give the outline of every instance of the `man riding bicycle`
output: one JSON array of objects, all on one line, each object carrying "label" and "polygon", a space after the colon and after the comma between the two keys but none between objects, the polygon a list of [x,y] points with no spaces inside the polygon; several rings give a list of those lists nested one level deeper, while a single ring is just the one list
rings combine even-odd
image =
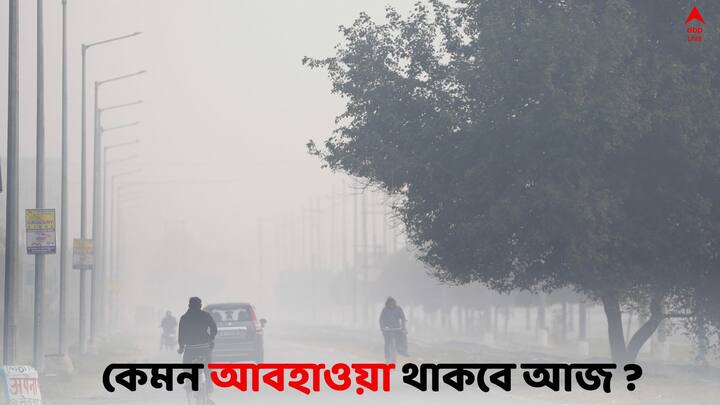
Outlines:
[{"label": "man riding bicycle", "polygon": [[400,306],[398,306],[394,298],[388,297],[379,319],[379,324],[385,340],[385,361],[388,363],[395,363],[396,353],[406,356],[408,355],[407,350],[406,323],[407,321],[404,312]]},{"label": "man riding bicycle", "polygon": [[174,344],[174,340],[176,333],[178,322],[168,309],[165,316],[161,322],[160,327],[163,331],[161,337],[161,341],[160,348],[162,349],[165,347],[171,349]]},{"label": "man riding bicycle", "polygon": [[[202,310],[202,303],[199,297],[190,297],[187,312],[180,317],[178,341],[179,346],[178,353],[183,353],[183,363],[196,363],[201,362],[206,365],[205,369],[207,378],[209,379],[207,365],[211,360],[211,355],[214,344],[214,339],[217,334],[217,327],[215,322],[211,315],[207,312]],[[212,391],[212,384],[207,384],[208,393]]]}]

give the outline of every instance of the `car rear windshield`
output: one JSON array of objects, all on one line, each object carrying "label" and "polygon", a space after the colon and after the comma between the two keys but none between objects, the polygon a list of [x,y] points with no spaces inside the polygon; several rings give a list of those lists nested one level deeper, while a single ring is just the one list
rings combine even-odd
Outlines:
[{"label": "car rear windshield", "polygon": [[222,305],[220,306],[210,306],[206,309],[212,316],[216,322],[238,322],[251,321],[251,308],[246,305]]}]

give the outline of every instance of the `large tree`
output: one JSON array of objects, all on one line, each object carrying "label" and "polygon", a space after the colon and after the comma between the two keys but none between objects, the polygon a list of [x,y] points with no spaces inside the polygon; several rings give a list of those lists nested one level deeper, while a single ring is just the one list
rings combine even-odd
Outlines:
[{"label": "large tree", "polygon": [[[452,6],[439,2],[419,3],[406,18],[391,8],[381,23],[363,14],[350,26],[340,28],[345,38],[332,58],[304,60],[311,67],[328,69],[335,92],[348,102],[335,132],[322,146],[308,145],[331,169],[345,171],[393,194],[412,243],[441,280],[453,283],[481,282],[497,290],[552,290],[569,286],[604,303],[612,357],[619,362],[632,361],[663,319],[684,311],[682,295],[691,294],[698,281],[717,272],[720,237],[720,26],[705,27],[703,43],[687,43],[683,22],[689,11],[684,2],[612,0],[459,0]],[[627,343],[622,335],[621,306],[628,302],[645,304],[649,319]],[[720,21],[720,4],[706,3],[702,11],[706,21]]]}]

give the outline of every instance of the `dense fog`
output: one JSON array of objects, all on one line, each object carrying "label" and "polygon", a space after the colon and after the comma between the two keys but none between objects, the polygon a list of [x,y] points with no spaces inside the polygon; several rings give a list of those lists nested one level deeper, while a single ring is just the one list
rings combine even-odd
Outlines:
[{"label": "dense fog", "polygon": [[[388,5],[405,17],[416,11],[413,0],[314,1],[250,0],[68,0],[68,231],[70,240],[80,236],[81,45],[136,32],[141,35],[87,50],[88,165],[92,165],[94,83],[146,69],[145,74],[102,85],[97,96],[99,109],[142,100],[141,104],[104,111],[100,119],[105,160],[103,285],[98,290],[102,305],[94,314],[93,338],[84,354],[79,346],[80,271],[68,267],[66,348],[58,347],[59,289],[59,255],[46,256],[43,347],[49,372],[40,379],[46,404],[179,402],[185,393],[151,392],[110,394],[101,387],[100,373],[110,362],[180,362],[182,357],[173,350],[158,351],[163,316],[169,310],[177,319],[187,310],[189,297],[200,296],[203,304],[250,303],[264,320],[266,362],[383,362],[383,337],[377,322],[388,297],[394,297],[407,318],[409,357],[400,362],[611,363],[607,316],[600,298],[572,285],[537,284],[537,288],[495,289],[475,278],[450,277],[452,270],[433,268],[431,261],[453,267],[433,253],[431,240],[420,246],[419,225],[407,230],[412,180],[394,190],[375,175],[383,164],[367,170],[371,157],[357,157],[360,176],[350,173],[353,159],[338,159],[334,167],[308,144],[311,139],[322,149],[324,141],[342,132],[348,97],[328,75],[333,66],[303,62],[303,57],[326,58],[341,52],[346,36],[338,27],[350,27],[362,11],[379,24],[386,19]],[[717,328],[706,334],[679,317],[667,317],[642,345],[636,360],[645,370],[635,392],[626,391],[622,375],[617,375],[611,397],[599,392],[559,392],[531,389],[518,382],[512,391],[419,393],[395,380],[393,392],[362,395],[334,393],[318,395],[319,402],[423,403],[605,403],[611,398],[614,403],[711,404],[720,396]],[[34,257],[25,253],[24,209],[35,207],[36,145],[36,3],[24,0],[20,1],[19,78],[19,265],[16,282],[17,299],[16,364],[33,363]],[[44,2],[45,60],[46,207],[59,209],[61,171],[61,0]],[[623,334],[626,342],[650,320],[649,304],[629,292],[631,302],[621,302]],[[294,392],[228,393],[217,395],[216,403],[243,401],[290,403],[311,400]],[[0,135],[3,191],[0,197],[0,253],[5,254],[6,134]],[[0,54],[8,55],[8,6],[0,6]],[[68,375],[56,358],[61,351],[72,359],[73,371]],[[680,37],[687,4],[676,13]],[[88,207],[92,207],[93,184],[89,167]],[[428,221],[449,202],[443,200],[427,215]],[[717,20],[707,19],[706,31],[717,32]],[[8,64],[0,62],[0,76],[8,77]],[[1,97],[0,111],[8,111],[7,98]],[[0,128],[6,129],[8,116],[1,114]],[[0,93],[7,94],[7,80],[1,80]],[[587,215],[604,216],[604,207]],[[457,226],[477,220],[467,216]]]}]

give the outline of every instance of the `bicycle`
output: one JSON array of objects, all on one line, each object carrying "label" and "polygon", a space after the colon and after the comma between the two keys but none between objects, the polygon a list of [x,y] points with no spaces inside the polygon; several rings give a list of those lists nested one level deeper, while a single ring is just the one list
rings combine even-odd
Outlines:
[{"label": "bicycle", "polygon": [[406,333],[405,327],[399,327],[395,328],[389,327],[383,327],[382,331],[385,336],[385,359],[386,363],[396,363],[398,351],[398,345],[399,333]]},{"label": "bicycle", "polygon": [[[208,384],[209,384],[206,372],[206,368],[201,372],[198,381],[198,390],[194,392],[189,384],[185,384],[186,397],[188,405],[212,405],[213,403],[209,397]],[[195,364],[201,363],[207,367],[209,351],[213,348],[209,342],[204,344],[190,345],[186,345],[184,349],[188,355],[187,357],[190,363]]]}]

